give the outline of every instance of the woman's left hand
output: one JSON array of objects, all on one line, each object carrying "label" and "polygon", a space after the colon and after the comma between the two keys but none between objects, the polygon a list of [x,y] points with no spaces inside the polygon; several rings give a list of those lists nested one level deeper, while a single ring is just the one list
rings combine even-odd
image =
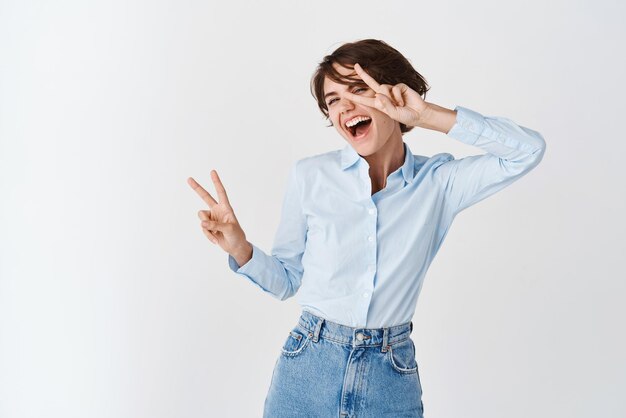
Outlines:
[{"label": "woman's left hand", "polygon": [[345,94],[348,99],[354,102],[367,106],[372,107],[386,114],[393,119],[407,126],[419,126],[420,122],[424,120],[424,115],[429,111],[429,104],[423,100],[421,96],[414,90],[404,83],[400,83],[395,85],[384,84],[380,84],[366,72],[362,68],[357,62],[354,67],[357,74],[375,93],[375,97],[368,97],[347,92]]}]

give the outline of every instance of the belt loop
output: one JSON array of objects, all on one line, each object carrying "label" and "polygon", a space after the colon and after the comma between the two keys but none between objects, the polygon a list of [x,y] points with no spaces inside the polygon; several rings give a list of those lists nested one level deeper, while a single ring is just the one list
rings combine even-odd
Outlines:
[{"label": "belt loop", "polygon": [[381,352],[386,353],[389,347],[388,342],[388,329],[386,326],[383,330],[383,335],[382,348]]},{"label": "belt loop", "polygon": [[319,336],[324,319],[322,318],[320,318],[317,323],[314,332],[313,337],[313,341],[317,343],[319,339]]}]

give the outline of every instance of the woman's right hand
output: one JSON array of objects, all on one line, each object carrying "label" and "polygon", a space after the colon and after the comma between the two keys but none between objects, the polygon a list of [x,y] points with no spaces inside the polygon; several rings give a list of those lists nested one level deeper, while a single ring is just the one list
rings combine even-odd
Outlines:
[{"label": "woman's right hand", "polygon": [[251,255],[251,245],[247,240],[244,232],[239,223],[229,202],[226,192],[216,171],[212,169],[211,177],[218,195],[219,202],[214,199],[206,190],[191,177],[186,181],[209,206],[209,210],[199,210],[198,215],[201,220],[201,227],[204,234],[212,243],[217,244],[225,251],[234,257],[239,262],[248,258],[247,255]]}]

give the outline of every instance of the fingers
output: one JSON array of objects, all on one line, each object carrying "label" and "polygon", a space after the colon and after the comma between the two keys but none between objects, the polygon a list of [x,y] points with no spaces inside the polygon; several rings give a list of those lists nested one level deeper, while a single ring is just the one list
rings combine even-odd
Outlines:
[{"label": "fingers", "polygon": [[[395,102],[397,106],[404,107],[404,97],[408,92],[413,90],[409,86],[403,83],[399,83],[393,86],[386,84],[380,84],[364,70],[362,68],[358,63],[354,63],[354,68],[357,74],[369,87],[377,93],[377,96],[383,94],[390,98]],[[351,93],[347,93],[350,95],[350,99],[356,102],[374,107],[377,107],[371,105],[375,103],[370,100],[364,100],[358,101],[358,99],[354,99],[355,95]]]},{"label": "fingers", "polygon": [[408,89],[408,86],[402,83],[392,86],[385,84],[380,84],[366,72],[362,68],[358,63],[355,63],[354,68],[359,76],[376,94],[376,98],[367,97],[358,95],[348,92],[345,93],[348,98],[353,101],[367,106],[374,107],[380,110],[387,111],[395,110],[396,106],[404,106],[404,100],[402,97],[403,93]]},{"label": "fingers", "polygon": [[202,220],[210,220],[210,210],[200,210],[198,213],[198,217]]},{"label": "fingers", "polygon": [[227,226],[227,224],[221,223],[215,221],[211,221],[205,211],[200,211],[199,214],[200,218],[203,219],[201,223],[202,230],[206,237],[214,244],[218,244],[217,231],[223,231]]},{"label": "fingers", "polygon": [[354,102],[367,106],[375,108],[387,114],[391,117],[396,110],[396,106],[392,100],[385,94],[377,93],[375,97],[370,97],[362,96],[346,92],[345,95],[348,99]]},{"label": "fingers", "polygon": [[[191,177],[190,176],[187,180],[188,183],[205,202],[211,207],[219,203],[206,190]],[[215,170],[211,170],[211,177],[217,192],[219,201],[226,204],[226,205],[230,206],[226,191],[219,177],[219,176]]]},{"label": "fingers", "polygon": [[358,63],[355,63],[354,66],[355,71],[364,82],[377,93],[380,92],[380,84],[373,78],[367,73],[366,73]]},{"label": "fingers", "polygon": [[393,118],[396,110],[396,106],[391,99],[387,96],[383,94],[376,94],[376,107],[382,111],[386,113]]},{"label": "fingers", "polygon": [[214,244],[218,244],[218,240],[216,236],[210,231],[203,228],[202,230],[205,236]]},{"label": "fingers", "polygon": [[218,194],[219,201],[226,204],[230,206],[230,204],[224,187],[216,171],[212,169],[211,174],[211,176],[215,187]]},{"label": "fingers", "polygon": [[361,104],[367,106],[376,108],[376,101],[374,97],[370,97],[354,94],[346,91],[344,94],[346,98],[353,102]]},{"label": "fingers", "polygon": [[396,102],[398,106],[403,107],[404,105],[403,95],[407,90],[409,88],[406,84],[402,83],[401,83],[394,85],[391,91],[392,97],[392,99]]},{"label": "fingers", "polygon": [[[214,244],[219,244],[218,234],[232,227],[232,226],[227,223],[223,223],[210,220],[211,210],[202,210],[198,212],[198,216],[202,221],[201,223],[202,231],[207,238]],[[190,176],[187,181],[188,183],[205,202],[211,207],[219,203],[201,186]],[[214,184],[217,191],[220,202],[229,206],[229,203],[227,195],[222,183],[216,171],[212,169],[211,176]]]},{"label": "fingers", "polygon": [[211,207],[217,203],[210,194],[191,177],[190,176],[187,180],[188,183],[205,202]]},{"label": "fingers", "polygon": [[213,232],[217,231],[222,232],[229,230],[232,226],[231,224],[214,221],[208,220],[203,220],[201,223],[202,228],[206,229]]}]

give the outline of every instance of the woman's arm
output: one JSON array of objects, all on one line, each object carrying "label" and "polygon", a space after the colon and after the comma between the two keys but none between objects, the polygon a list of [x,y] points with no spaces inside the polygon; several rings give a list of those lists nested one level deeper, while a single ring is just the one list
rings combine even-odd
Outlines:
[{"label": "woman's arm", "polygon": [[491,116],[484,116],[477,112],[458,106],[452,111],[435,105],[432,115],[433,120],[424,120],[425,125],[433,126],[444,133],[449,125],[449,115],[456,113],[454,123],[447,133],[450,137],[485,150],[487,154],[470,156],[456,160],[450,155],[450,160],[445,162],[435,169],[435,174],[445,188],[446,206],[453,215],[495,193],[520,178],[534,168],[542,159],[547,145],[540,133],[517,124],[508,118]]},{"label": "woman's arm", "polygon": [[211,175],[218,194],[218,202],[190,176],[188,183],[211,209],[199,211],[198,215],[201,220],[201,228],[206,237],[213,243],[220,246],[228,255],[228,261],[230,269],[244,276],[261,289],[279,299],[283,300],[294,295],[300,286],[303,270],[301,259],[304,252],[306,235],[306,222],[300,205],[301,199],[296,173],[298,162],[292,168],[288,182],[287,191],[283,202],[282,217],[276,236],[271,257],[256,246],[247,241],[246,236],[237,219],[228,199],[226,191],[216,171],[212,171]]},{"label": "woman's arm", "polygon": [[294,295],[300,287],[303,273],[303,269],[301,261],[305,248],[307,226],[301,205],[301,190],[299,186],[297,173],[298,161],[291,168],[287,184],[287,188],[282,205],[281,219],[274,240],[270,256],[252,243],[252,257],[243,265],[239,264],[233,255],[229,255],[228,262],[232,271],[244,276],[258,287],[279,300],[284,300]]},{"label": "woman's arm", "polygon": [[419,94],[403,83],[395,85],[380,84],[361,68],[357,63],[354,67],[358,75],[374,92],[374,97],[358,95],[347,92],[345,96],[358,103],[375,108],[385,113],[395,120],[408,126],[414,126],[441,131],[458,140],[483,149],[487,154],[467,157],[455,161],[453,155],[447,154],[448,160],[435,169],[436,177],[442,181],[445,188],[447,206],[453,215],[503,188],[528,172],[540,162],[544,154],[546,146],[544,139],[538,132],[518,125],[511,120],[503,117],[486,117],[469,109],[457,106],[454,111],[425,101]]}]

